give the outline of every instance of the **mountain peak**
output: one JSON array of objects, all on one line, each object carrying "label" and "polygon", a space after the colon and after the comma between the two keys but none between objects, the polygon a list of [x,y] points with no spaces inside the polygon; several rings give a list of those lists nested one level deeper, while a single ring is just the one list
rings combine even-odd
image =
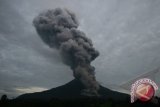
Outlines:
[{"label": "mountain peak", "polygon": [[[83,84],[79,81],[79,80],[75,79],[71,81],[66,84],[63,85],[55,88],[52,88],[52,89],[41,92],[37,92],[33,93],[24,94],[16,98],[16,99],[21,100],[44,100],[46,101],[54,99],[79,99],[89,97],[87,96],[81,95],[81,92],[84,88]],[[129,100],[129,95],[121,93],[114,91],[111,90],[100,85],[100,88],[98,92],[100,95],[100,96],[96,98],[98,98],[108,99],[117,100],[115,101],[120,100],[124,101]],[[92,97],[91,97],[89,98],[94,98]]]}]

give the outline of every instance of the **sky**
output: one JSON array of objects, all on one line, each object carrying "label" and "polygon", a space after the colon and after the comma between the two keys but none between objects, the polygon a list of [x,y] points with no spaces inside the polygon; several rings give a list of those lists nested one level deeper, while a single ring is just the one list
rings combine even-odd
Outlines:
[{"label": "sky", "polygon": [[100,52],[100,56],[95,59],[92,63],[95,67],[97,81],[102,85],[106,87],[110,84],[117,86],[131,79],[160,67],[160,4],[160,0],[88,0],[0,0],[0,71],[0,96],[5,93],[12,98],[24,93],[46,90],[65,84],[73,79],[72,72],[69,67],[63,64],[58,51],[50,48],[40,39],[35,30],[32,23],[34,17],[44,10],[58,8],[56,7],[66,8],[74,12],[79,20],[80,25],[78,29],[82,30],[93,42],[95,48]]}]

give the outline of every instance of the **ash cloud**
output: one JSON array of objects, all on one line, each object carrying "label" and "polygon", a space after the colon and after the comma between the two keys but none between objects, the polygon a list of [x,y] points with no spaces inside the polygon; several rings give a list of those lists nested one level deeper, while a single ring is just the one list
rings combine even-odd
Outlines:
[{"label": "ash cloud", "polygon": [[77,29],[79,25],[77,20],[75,14],[70,11],[66,9],[56,8],[57,9],[48,10],[39,14],[38,16],[34,18],[33,23],[35,27],[37,32],[42,40],[51,48],[58,49],[62,57],[64,63],[69,66],[72,69],[74,77],[82,82],[85,87],[85,89],[81,91],[83,95],[92,96],[98,96],[98,92],[99,86],[98,82],[96,80],[94,71],[95,69],[91,64],[91,63],[99,54],[99,53],[93,46],[92,41],[88,38],[86,37],[85,33]]}]

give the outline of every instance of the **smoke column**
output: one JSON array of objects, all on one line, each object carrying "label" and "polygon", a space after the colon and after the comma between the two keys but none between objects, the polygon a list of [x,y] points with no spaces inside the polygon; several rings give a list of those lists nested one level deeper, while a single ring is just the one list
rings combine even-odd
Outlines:
[{"label": "smoke column", "polygon": [[37,32],[41,38],[50,48],[53,48],[58,49],[62,57],[63,63],[69,65],[73,72],[74,77],[79,80],[81,81],[81,82],[85,87],[81,94],[89,96],[98,96],[98,93],[99,85],[95,78],[95,74],[94,72],[95,68],[89,64],[99,55],[98,51],[94,49],[92,42],[89,38],[86,37],[85,33],[84,33],[76,28],[78,28],[78,22],[74,13],[66,9],[62,9],[58,8],[52,10],[48,10],[39,14],[38,16],[34,18],[33,23],[35,27]]}]

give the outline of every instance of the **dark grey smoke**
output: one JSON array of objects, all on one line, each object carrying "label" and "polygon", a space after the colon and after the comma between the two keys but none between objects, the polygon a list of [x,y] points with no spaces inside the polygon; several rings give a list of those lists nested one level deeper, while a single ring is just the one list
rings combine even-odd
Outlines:
[{"label": "dark grey smoke", "polygon": [[76,18],[75,14],[66,9],[63,9],[58,8],[51,10],[46,10],[48,11],[39,14],[33,21],[33,23],[37,31],[37,32],[43,41],[52,48],[55,48],[59,50],[62,57],[64,63],[70,66],[70,67],[73,71],[74,77],[82,82],[86,88],[87,89],[82,90],[82,94],[88,95],[91,96],[97,96],[98,94],[99,85],[96,80],[95,78],[94,67],[90,65],[91,61],[92,61],[99,55],[98,51],[94,49],[92,42],[89,38],[86,37],[85,33],[84,33],[76,28],[78,28],[78,22]]}]

